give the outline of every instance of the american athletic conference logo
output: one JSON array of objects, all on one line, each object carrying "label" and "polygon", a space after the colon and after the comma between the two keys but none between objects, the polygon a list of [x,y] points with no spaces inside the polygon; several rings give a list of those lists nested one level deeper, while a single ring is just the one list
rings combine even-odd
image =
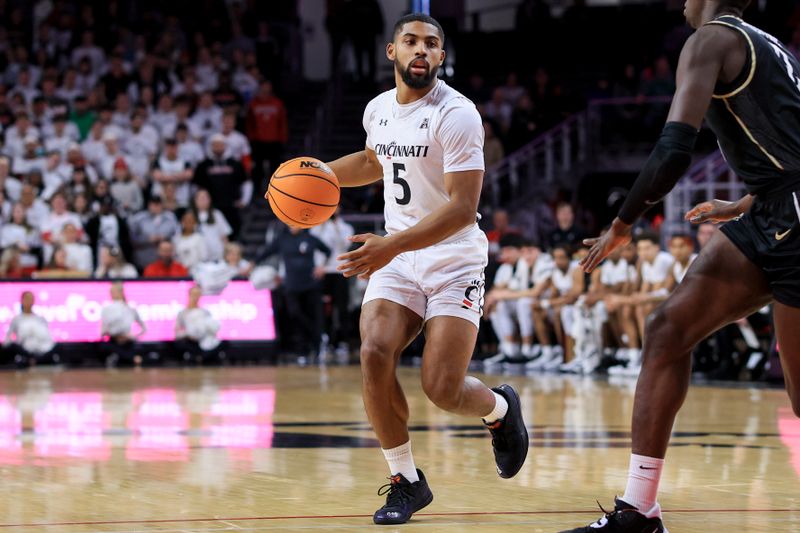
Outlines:
[{"label": "american athletic conference logo", "polygon": [[469,284],[465,291],[461,307],[465,309],[475,310],[482,315],[483,298],[484,294],[485,281],[481,279],[476,279],[469,282]]}]

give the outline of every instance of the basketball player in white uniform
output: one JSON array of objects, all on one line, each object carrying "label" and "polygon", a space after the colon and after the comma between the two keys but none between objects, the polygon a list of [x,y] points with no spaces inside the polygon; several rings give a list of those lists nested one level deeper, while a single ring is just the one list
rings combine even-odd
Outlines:
[{"label": "basketball player in white uniform", "polygon": [[402,350],[424,329],[426,341],[421,372],[422,387],[429,399],[445,411],[483,419],[492,433],[496,467],[501,477],[513,477],[520,469],[527,454],[528,438],[516,392],[506,384],[493,389],[465,374],[475,346],[481,310],[488,242],[476,222],[484,169],[482,121],[474,105],[435,76],[444,59],[443,30],[437,21],[426,15],[415,14],[401,18],[394,27],[393,41],[386,46],[387,58],[395,63],[396,88],[379,95],[368,104],[362,121],[367,134],[366,149],[329,163],[343,187],[356,187],[384,179],[386,237],[369,234],[350,237],[353,242],[364,243],[359,249],[339,256],[339,269],[347,277],[369,278],[361,315],[363,392],[367,414],[390,468],[391,482],[385,486],[386,504],[373,514],[375,524],[401,524],[432,501],[432,494],[421,471],[414,464],[407,426],[408,406],[395,371]]}]

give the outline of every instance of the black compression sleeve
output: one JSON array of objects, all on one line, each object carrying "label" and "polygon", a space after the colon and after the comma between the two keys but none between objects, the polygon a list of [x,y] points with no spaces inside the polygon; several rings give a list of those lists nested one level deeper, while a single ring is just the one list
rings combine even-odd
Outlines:
[{"label": "black compression sleeve", "polygon": [[663,199],[679,181],[691,164],[692,154],[697,136],[697,131],[693,126],[678,122],[669,122],[665,126],[660,137],[620,210],[618,217],[626,224],[633,224],[649,207]]}]

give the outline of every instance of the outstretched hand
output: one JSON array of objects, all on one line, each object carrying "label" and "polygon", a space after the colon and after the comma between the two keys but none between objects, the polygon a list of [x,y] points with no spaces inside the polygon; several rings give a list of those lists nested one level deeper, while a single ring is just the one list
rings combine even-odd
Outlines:
[{"label": "outstretched hand", "polygon": [[357,276],[361,279],[367,280],[376,271],[388,264],[398,253],[390,239],[369,233],[350,236],[349,241],[364,243],[361,247],[353,251],[340,255],[336,258],[342,262],[337,268],[346,278]]},{"label": "outstretched hand", "polygon": [[631,226],[626,224],[620,220],[616,219],[609,230],[598,238],[586,239],[582,242],[586,245],[591,247],[589,254],[579,263],[585,272],[590,273],[612,252],[617,248],[626,244],[631,241]]},{"label": "outstretched hand", "polygon": [[693,224],[700,224],[708,222],[715,224],[729,221],[741,214],[735,202],[729,202],[715,199],[698,204],[686,213],[685,219]]}]

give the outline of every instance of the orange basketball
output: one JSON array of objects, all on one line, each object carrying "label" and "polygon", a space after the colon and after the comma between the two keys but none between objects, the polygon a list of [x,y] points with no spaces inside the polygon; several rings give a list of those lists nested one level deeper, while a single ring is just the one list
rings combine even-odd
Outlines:
[{"label": "orange basketball", "polygon": [[276,216],[287,225],[305,228],[316,226],[324,222],[332,216],[338,206],[340,199],[340,189],[337,177],[325,163],[317,159],[309,157],[298,157],[282,163],[272,176],[265,196]]}]

